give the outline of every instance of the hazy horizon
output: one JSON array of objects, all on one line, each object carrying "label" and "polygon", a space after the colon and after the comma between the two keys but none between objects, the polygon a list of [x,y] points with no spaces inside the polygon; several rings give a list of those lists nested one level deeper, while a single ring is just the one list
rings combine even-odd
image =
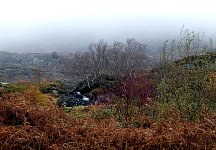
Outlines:
[{"label": "hazy horizon", "polygon": [[190,1],[184,0],[180,1],[170,0],[166,0],[162,1],[156,0],[149,1],[145,0],[121,0],[117,1],[111,0],[94,0],[88,1],[82,0],[78,1],[72,0],[57,0],[59,1],[43,0],[34,1],[28,0],[15,1],[9,0],[7,1],[2,1],[0,8],[0,51],[19,52],[34,52],[67,51],[85,50],[88,44],[93,41],[97,41],[103,39],[109,42],[118,41],[124,41],[128,38],[134,38],[141,42],[145,43],[153,47],[155,43],[161,44],[165,39],[172,39],[177,37],[183,25],[191,31],[196,31],[201,33],[205,32],[206,37],[211,37],[215,40],[216,11],[214,8],[214,1],[209,0],[203,1]]}]

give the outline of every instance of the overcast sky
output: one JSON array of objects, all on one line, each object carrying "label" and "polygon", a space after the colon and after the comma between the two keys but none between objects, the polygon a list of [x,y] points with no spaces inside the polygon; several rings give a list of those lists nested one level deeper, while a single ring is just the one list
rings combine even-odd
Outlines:
[{"label": "overcast sky", "polygon": [[0,50],[13,51],[52,51],[84,49],[87,44],[92,41],[96,41],[102,38],[109,41],[122,41],[128,38],[136,38],[142,42],[153,43],[154,39],[155,41],[177,36],[181,29],[182,25],[184,25],[191,30],[202,32],[206,32],[206,35],[215,38],[216,34],[216,1],[212,0],[142,0],[0,0]]}]

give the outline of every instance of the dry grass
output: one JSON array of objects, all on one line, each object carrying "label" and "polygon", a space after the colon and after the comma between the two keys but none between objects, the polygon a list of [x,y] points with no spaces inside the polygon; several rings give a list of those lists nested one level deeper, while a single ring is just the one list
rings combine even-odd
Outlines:
[{"label": "dry grass", "polygon": [[[158,123],[154,123],[148,128],[121,128],[117,126],[117,123],[113,117],[94,119],[89,116],[82,118],[75,118],[57,107],[54,104],[50,106],[42,106],[33,104],[28,100],[29,95],[25,93],[17,95],[13,94],[6,95],[0,99],[0,146],[2,150],[9,149],[51,149],[55,150],[60,149],[216,149],[216,118],[205,118],[203,123],[188,122],[172,121],[168,120]],[[95,113],[97,108],[92,108]]]}]

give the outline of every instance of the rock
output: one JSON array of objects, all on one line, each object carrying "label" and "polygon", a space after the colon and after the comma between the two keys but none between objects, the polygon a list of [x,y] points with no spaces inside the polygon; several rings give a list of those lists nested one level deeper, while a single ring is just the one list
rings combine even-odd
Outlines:
[{"label": "rock", "polygon": [[56,90],[52,90],[52,95],[54,96],[58,96],[58,91]]},{"label": "rock", "polygon": [[[63,90],[64,88],[64,92],[59,92],[60,96],[59,101],[59,106],[65,106],[69,107],[74,106],[78,106],[82,105],[84,106],[92,104],[94,100],[100,99],[98,100],[102,103],[105,103],[110,100],[106,97],[98,97],[94,94],[94,90],[99,89],[97,88],[103,89],[107,89],[111,87],[116,81],[116,79],[114,77],[105,75],[101,75],[99,76],[90,82],[88,82],[85,80],[81,81],[77,80],[63,80],[61,83]],[[89,86],[90,84],[90,88]]]},{"label": "rock", "polygon": [[61,106],[65,106],[69,107],[76,106],[86,106],[91,104],[90,101],[85,100],[78,98],[77,98],[73,96],[62,96],[60,100],[61,102]]},{"label": "rock", "polygon": [[0,87],[5,87],[10,84],[5,82],[0,82]]},{"label": "rock", "polygon": [[64,79],[66,80],[61,81],[62,87],[66,90],[72,90],[70,89],[74,90],[77,86],[78,82],[77,80],[68,80]]},{"label": "rock", "polygon": [[78,106],[82,105],[85,106],[90,105],[90,102],[88,101],[83,100],[71,97],[69,97],[66,103],[66,106],[69,107],[74,106]]},{"label": "rock", "polygon": [[7,85],[10,84],[5,82],[0,82],[0,85],[4,85],[2,86]]},{"label": "rock", "polygon": [[64,94],[61,94],[61,95],[58,101],[58,105],[61,106],[65,106],[69,107],[76,106],[86,106],[91,104],[90,99],[91,98],[81,94],[81,92],[74,90],[66,90]]},{"label": "rock", "polygon": [[54,90],[58,91],[58,88],[54,86],[53,86],[49,88],[51,89],[49,90]]},{"label": "rock", "polygon": [[89,98],[85,97],[83,97],[84,102],[85,101],[89,101]]}]

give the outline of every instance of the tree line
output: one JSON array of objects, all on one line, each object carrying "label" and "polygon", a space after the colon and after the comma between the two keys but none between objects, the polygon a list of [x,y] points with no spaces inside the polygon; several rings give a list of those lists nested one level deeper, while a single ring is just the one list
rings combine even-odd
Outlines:
[{"label": "tree line", "polygon": [[85,79],[92,80],[100,75],[104,75],[121,76],[136,74],[140,72],[144,69],[148,67],[148,58],[146,54],[147,46],[146,44],[141,43],[134,39],[127,39],[125,43],[120,42],[116,42],[109,44],[103,40],[99,40],[98,42],[94,42],[90,43],[86,52],[77,52],[73,55],[71,57],[62,59],[61,64],[61,71],[67,76],[74,78]]}]

